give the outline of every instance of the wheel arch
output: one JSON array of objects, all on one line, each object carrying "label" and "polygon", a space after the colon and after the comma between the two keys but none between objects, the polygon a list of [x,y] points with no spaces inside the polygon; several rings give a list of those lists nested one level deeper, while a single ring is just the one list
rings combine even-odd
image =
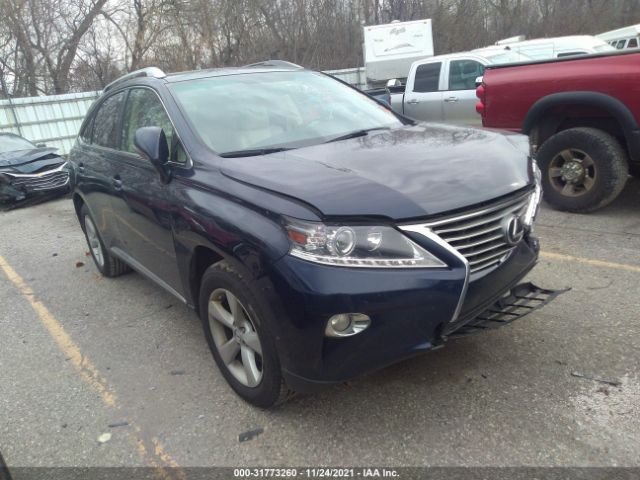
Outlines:
[{"label": "wheel arch", "polygon": [[183,264],[186,268],[183,273],[184,283],[188,289],[188,303],[198,311],[199,295],[203,275],[210,266],[221,261],[226,261],[248,278],[256,279],[263,276],[265,270],[258,251],[246,244],[240,244],[230,251],[204,237],[199,237],[198,241],[193,243]]},{"label": "wheel arch", "polygon": [[203,243],[194,247],[191,253],[188,263],[188,285],[190,297],[190,302],[198,312],[199,306],[198,297],[203,276],[205,271],[212,265],[228,258],[217,249],[207,243]]},{"label": "wheel arch", "polygon": [[[640,161],[640,128],[634,116],[627,106],[620,100],[604,93],[588,91],[555,93],[539,99],[529,110],[523,122],[522,132],[532,137],[532,143],[538,146],[551,135],[557,132],[565,120],[572,117],[554,114],[554,110],[560,108],[591,108],[606,114],[615,121],[615,125],[611,125],[609,133],[616,134],[616,130],[620,130],[618,134],[624,142],[630,157],[636,161]],[[588,122],[571,126],[589,126]]]},{"label": "wheel arch", "polygon": [[82,229],[84,232],[84,222],[81,216],[81,212],[84,205],[92,213],[91,209],[89,204],[81,193],[75,190],[72,195],[72,199],[76,215]]}]

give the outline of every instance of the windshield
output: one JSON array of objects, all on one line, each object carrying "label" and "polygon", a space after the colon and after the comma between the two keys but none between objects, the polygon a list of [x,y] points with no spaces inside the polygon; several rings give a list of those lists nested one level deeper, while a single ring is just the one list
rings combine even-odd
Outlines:
[{"label": "windshield", "polygon": [[281,148],[294,148],[322,143],[353,132],[381,128],[389,128],[403,125],[394,114],[370,98],[331,78],[316,72],[304,71],[289,72],[267,72],[211,77],[174,83],[171,87],[195,131],[212,150],[221,154],[246,150]]},{"label": "windshield", "polygon": [[18,136],[10,135],[0,135],[0,153],[5,153],[20,150],[24,150],[36,148],[32,143],[25,139]]}]

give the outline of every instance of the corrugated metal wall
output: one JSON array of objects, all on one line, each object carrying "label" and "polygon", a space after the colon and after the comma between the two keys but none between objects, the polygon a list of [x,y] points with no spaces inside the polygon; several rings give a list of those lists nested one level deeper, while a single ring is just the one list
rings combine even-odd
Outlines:
[{"label": "corrugated metal wall", "polygon": [[58,148],[58,153],[67,154],[73,145],[85,114],[94,100],[98,97],[99,92],[85,92],[81,93],[24,98],[19,98],[8,100],[0,100],[0,132],[10,132],[18,134],[35,143],[44,143],[49,146]]},{"label": "corrugated metal wall", "polygon": [[357,67],[355,68],[344,69],[336,70],[324,71],[324,72],[337,78],[351,85],[361,89],[368,89],[365,67]]}]

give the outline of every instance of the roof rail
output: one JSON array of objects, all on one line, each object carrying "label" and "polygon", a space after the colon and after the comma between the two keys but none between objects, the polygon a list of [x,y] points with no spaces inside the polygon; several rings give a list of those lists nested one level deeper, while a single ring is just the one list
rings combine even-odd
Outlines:
[{"label": "roof rail", "polygon": [[302,69],[305,67],[298,65],[291,62],[280,60],[267,60],[263,61],[245,65],[241,68],[265,67],[278,67]]},{"label": "roof rail", "polygon": [[105,92],[109,90],[118,84],[134,78],[142,77],[163,78],[167,75],[160,69],[156,67],[148,67],[142,69],[136,70],[120,77],[107,85],[103,90]]}]

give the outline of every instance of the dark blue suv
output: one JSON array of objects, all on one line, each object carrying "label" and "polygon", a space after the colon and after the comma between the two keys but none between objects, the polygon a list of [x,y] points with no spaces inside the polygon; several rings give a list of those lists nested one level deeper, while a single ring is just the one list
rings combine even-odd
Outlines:
[{"label": "dark blue suv", "polygon": [[71,156],[76,174],[74,204],[98,270],[110,278],[134,268],[198,311],[215,361],[232,388],[247,401],[266,408],[295,391],[310,391],[325,384],[342,381],[441,345],[447,339],[503,325],[548,302],[556,293],[519,282],[537,261],[538,243],[531,233],[540,198],[539,173],[528,155],[526,137],[436,124],[417,124],[357,90],[326,75],[282,62],[266,62],[245,67],[164,75],[157,67],[134,72],[109,85],[88,113]]}]

